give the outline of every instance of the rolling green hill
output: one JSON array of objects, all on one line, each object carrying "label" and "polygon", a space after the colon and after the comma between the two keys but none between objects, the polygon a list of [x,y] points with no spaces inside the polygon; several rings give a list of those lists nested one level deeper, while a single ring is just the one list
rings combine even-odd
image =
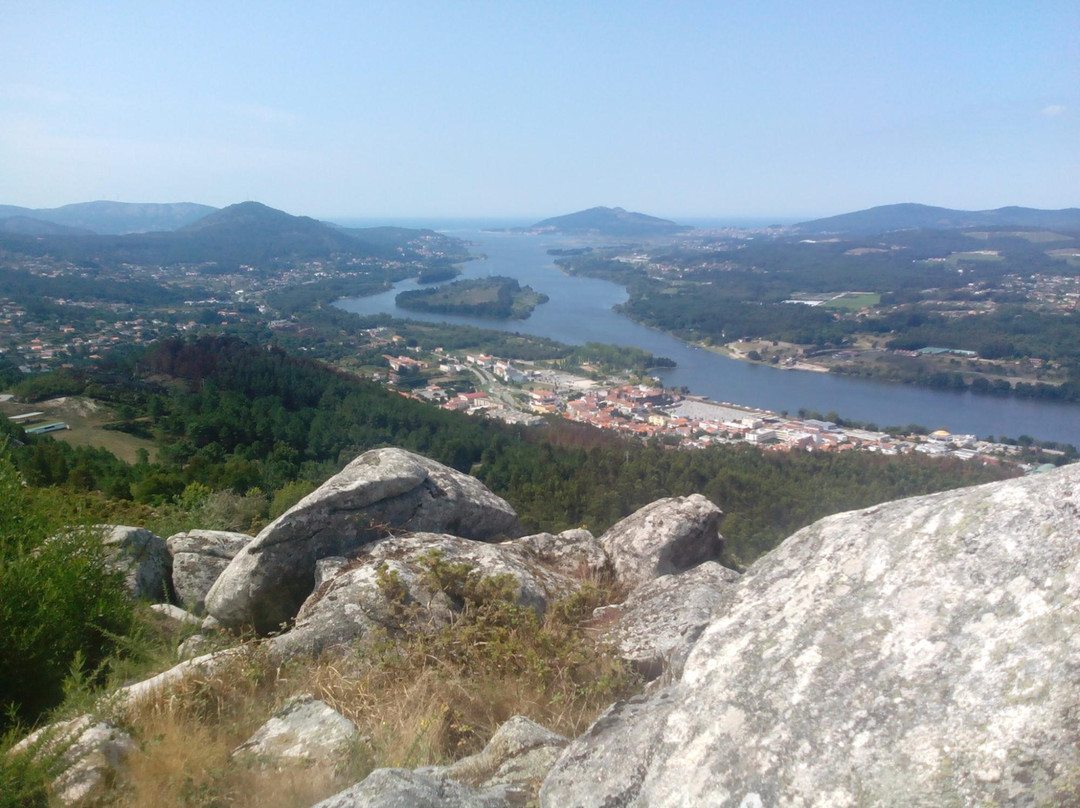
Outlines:
[{"label": "rolling green hill", "polygon": [[20,216],[104,235],[115,235],[176,230],[215,211],[213,207],[192,203],[127,203],[107,201],[82,202],[49,209],[36,209],[0,204],[0,217]]},{"label": "rolling green hill", "polygon": [[691,229],[674,222],[640,213],[627,211],[621,208],[596,207],[562,216],[545,219],[531,226],[527,231],[556,233],[564,235],[589,235],[609,237],[641,237],[669,235]]},{"label": "rolling green hill", "polygon": [[795,227],[807,233],[877,233],[905,229],[953,229],[969,227],[997,227],[1006,226],[1073,230],[1080,229],[1080,207],[1057,210],[1044,210],[1012,206],[992,210],[966,211],[913,203],[902,203],[875,207],[864,210],[798,223]]}]

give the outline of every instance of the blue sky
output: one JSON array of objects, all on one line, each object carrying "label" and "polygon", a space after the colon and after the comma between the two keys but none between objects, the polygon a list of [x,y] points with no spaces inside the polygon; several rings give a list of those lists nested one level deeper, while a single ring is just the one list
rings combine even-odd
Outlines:
[{"label": "blue sky", "polygon": [[809,217],[908,200],[965,209],[1014,204],[1048,208],[1080,206],[1080,2],[798,2],[227,2],[41,2],[6,0],[0,7],[0,203],[45,207],[100,198],[136,202],[195,201],[220,206],[252,198],[293,213],[323,217],[548,216],[603,204],[674,217]]}]

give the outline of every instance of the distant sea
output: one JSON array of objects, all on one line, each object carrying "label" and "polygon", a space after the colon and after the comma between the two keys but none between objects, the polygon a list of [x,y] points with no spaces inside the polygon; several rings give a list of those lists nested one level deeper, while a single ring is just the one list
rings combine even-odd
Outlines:
[{"label": "distant sea", "polygon": [[[430,229],[442,232],[500,229],[530,226],[546,217],[539,216],[526,218],[474,217],[449,218],[445,217],[385,217],[353,217],[331,218],[325,220],[345,227],[358,228],[389,226]],[[774,217],[767,218],[755,217],[660,217],[670,218],[680,224],[701,229],[712,229],[732,227],[751,228],[760,228],[772,225],[790,225],[808,218]]]},{"label": "distant sea", "polygon": [[526,227],[540,220],[536,218],[513,218],[483,217],[472,218],[426,217],[388,218],[363,217],[361,218],[332,218],[325,220],[345,227],[360,228],[387,226],[435,230],[442,232],[467,230],[471,231],[491,229],[500,229],[516,227]]}]

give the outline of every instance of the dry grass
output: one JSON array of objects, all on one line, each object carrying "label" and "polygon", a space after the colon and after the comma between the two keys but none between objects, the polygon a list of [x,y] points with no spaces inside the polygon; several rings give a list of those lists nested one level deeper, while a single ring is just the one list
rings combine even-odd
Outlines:
[{"label": "dry grass", "polygon": [[[108,803],[123,808],[152,805],[245,808],[305,808],[359,781],[374,768],[445,764],[480,750],[497,728],[518,713],[567,736],[577,736],[613,701],[632,692],[638,684],[626,667],[596,647],[586,636],[585,622],[593,607],[613,594],[594,585],[549,609],[544,619],[506,599],[505,585],[497,579],[482,579],[479,586],[465,591],[465,611],[455,624],[435,635],[405,634],[385,639],[349,655],[292,661],[278,667],[254,645],[212,675],[189,679],[176,688],[137,705],[125,718],[141,745]],[[281,771],[261,769],[230,754],[292,696],[310,693],[356,723],[363,739],[339,767],[295,767]]]}]

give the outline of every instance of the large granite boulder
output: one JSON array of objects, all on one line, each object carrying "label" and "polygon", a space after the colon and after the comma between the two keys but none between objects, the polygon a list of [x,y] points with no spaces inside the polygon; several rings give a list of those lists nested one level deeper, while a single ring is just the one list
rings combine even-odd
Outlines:
[{"label": "large granite boulder", "polygon": [[[489,544],[442,534],[418,533],[374,542],[361,549],[356,560],[337,570],[335,575],[322,584],[302,606],[292,629],[267,641],[267,647],[280,658],[315,653],[364,641],[372,632],[435,631],[452,621],[464,604],[434,585],[432,574],[462,563],[473,577],[511,576],[516,601],[543,614],[550,600],[574,590],[575,582],[503,544]],[[329,559],[331,570],[337,565],[337,559]]]},{"label": "large granite boulder", "polygon": [[359,731],[351,721],[323,702],[307,694],[292,698],[247,740],[233,751],[232,755],[260,766],[281,768],[287,766],[322,767],[333,768],[345,763],[350,753],[351,746],[361,739]]},{"label": "large granite boulder", "polygon": [[611,645],[622,659],[630,663],[645,680],[655,680],[663,674],[678,673],[686,656],[712,618],[715,608],[726,598],[726,589],[739,580],[739,574],[714,562],[706,562],[686,572],[660,577],[634,591],[623,604],[598,608],[594,617],[602,627],[601,639]]},{"label": "large granite boulder", "polygon": [[600,537],[600,543],[611,561],[618,581],[631,589],[646,583],[660,576],[687,570],[705,561],[720,559],[723,547],[717,527],[723,511],[698,493],[690,496],[661,499],[642,508],[614,525]]},{"label": "large granite boulder", "polygon": [[394,530],[442,532],[478,540],[509,538],[522,533],[513,508],[473,478],[421,456],[390,447],[366,452],[264,529],[234,557],[206,596],[206,610],[228,628],[252,625],[261,633],[273,632],[294,616],[313,589],[316,562],[323,557],[344,555]]},{"label": "large granite boulder", "polygon": [[94,527],[108,553],[110,565],[123,573],[128,592],[132,598],[157,602],[164,602],[173,599],[171,580],[172,560],[165,542],[162,538],[144,528],[116,525],[98,525]]},{"label": "large granite boulder", "polygon": [[580,579],[600,576],[609,572],[610,562],[599,541],[590,531],[583,529],[570,529],[557,534],[545,533],[535,534],[508,541],[504,545],[517,548],[539,560],[558,572]]},{"label": "large granite boulder", "polygon": [[376,770],[361,782],[345,791],[318,803],[314,808],[510,808],[510,804],[500,789],[489,793],[449,780],[405,769],[384,769]]},{"label": "large granite boulder", "polygon": [[679,682],[647,699],[615,705],[566,751],[541,788],[541,806],[848,806],[1058,806],[1080,802],[1080,465],[1042,475],[905,500],[826,518],[796,533],[726,589],[715,618],[693,648]]},{"label": "large granite boulder", "polygon": [[172,535],[165,541],[173,560],[172,580],[178,601],[196,614],[203,614],[205,610],[205,597],[213,584],[239,551],[252,540],[251,536],[235,532],[211,530],[193,530]]}]

